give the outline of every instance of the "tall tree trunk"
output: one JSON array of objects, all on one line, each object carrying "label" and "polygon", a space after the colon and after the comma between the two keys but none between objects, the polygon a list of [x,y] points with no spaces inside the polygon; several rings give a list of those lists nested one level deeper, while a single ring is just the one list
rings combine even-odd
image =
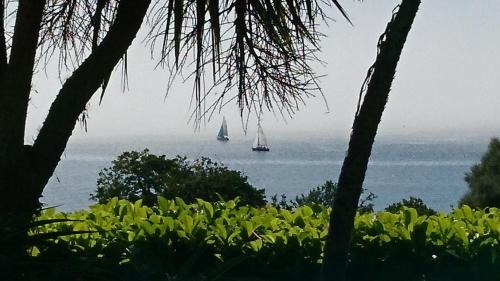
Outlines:
[{"label": "tall tree trunk", "polygon": [[[18,192],[25,187],[24,182],[16,182],[15,178],[25,179],[23,167],[24,157],[24,135],[26,116],[28,105],[36,53],[43,10],[45,4],[43,0],[37,1],[21,0],[16,15],[15,29],[8,63],[2,46],[1,48],[0,61],[2,73],[0,82],[0,189],[3,198],[12,196],[23,197],[25,192]],[[10,203],[15,200],[9,200],[0,205],[0,211],[5,208],[11,208]]]},{"label": "tall tree trunk", "polygon": [[104,81],[108,79],[115,66],[125,54],[136,35],[144,19],[151,0],[121,0],[116,19],[101,44],[94,49],[91,54],[73,73],[65,82],[55,100],[49,109],[49,113],[33,145],[33,163],[37,172],[34,184],[37,191],[41,193],[44,187],[52,175],[65,149],[80,114],[85,110],[85,106]]},{"label": "tall tree trunk", "polygon": [[342,281],[346,280],[346,275],[348,259],[348,253],[351,241],[355,215],[370,155],[377,131],[388,97],[399,59],[404,45],[420,4],[420,0],[404,0],[395,10],[392,18],[378,42],[378,54],[375,62],[370,69],[360,94],[360,100],[362,95],[366,91],[362,105],[358,110],[355,117],[347,154],[344,161],[339,178],[337,191],[330,220],[329,229],[324,252],[324,259],[322,277],[323,281],[329,280]]},{"label": "tall tree trunk", "polygon": [[[21,0],[19,6],[10,58],[5,79],[5,85],[0,91],[0,159],[0,242],[0,257],[11,249],[20,250],[20,240],[9,244],[7,240],[17,234],[16,240],[25,236],[28,223],[39,206],[39,199],[45,186],[52,175],[62,155],[80,114],[84,111],[87,102],[109,76],[118,62],[123,57],[136,35],[146,15],[151,0],[121,0],[113,24],[100,44],[94,48],[89,56],[66,81],[56,98],[33,146],[24,145],[24,132],[29,95],[34,66],[34,59],[38,45],[38,36],[41,24],[35,25],[32,14],[34,10],[28,3],[43,3],[36,7],[43,8],[44,1]],[[19,32],[19,42],[16,46],[16,36]],[[15,50],[19,44],[19,55]],[[22,57],[23,52],[30,52]],[[2,110],[7,109],[9,114]]]},{"label": "tall tree trunk", "polygon": [[[29,194],[29,184],[27,150],[24,146],[24,131],[34,66],[44,5],[44,0],[37,1],[21,0],[17,9],[15,27],[9,59],[7,63],[7,55],[5,47],[5,37],[3,25],[1,29],[0,48],[0,194],[0,238],[5,239],[22,236],[19,233],[24,233],[27,223],[31,218],[34,210],[38,208],[38,197]],[[9,242],[0,244],[0,252],[11,252],[17,245]],[[6,4],[2,0],[2,5]]]},{"label": "tall tree trunk", "polygon": [[3,87],[2,84],[6,70],[7,66],[7,50],[5,32],[5,27],[4,29],[5,21],[5,0],[0,0],[0,54],[0,82],[0,89]]}]

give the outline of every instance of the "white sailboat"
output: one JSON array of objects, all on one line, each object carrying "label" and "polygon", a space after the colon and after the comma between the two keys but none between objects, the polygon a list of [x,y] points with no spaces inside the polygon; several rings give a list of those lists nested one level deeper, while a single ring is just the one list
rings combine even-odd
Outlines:
[{"label": "white sailboat", "polygon": [[258,128],[257,135],[255,139],[252,147],[252,151],[268,151],[270,150],[267,144],[267,141],[265,135],[259,121],[258,126]]},{"label": "white sailboat", "polygon": [[219,131],[217,136],[217,140],[224,141],[228,141],[229,139],[228,134],[227,123],[225,117],[223,117],[223,120]]}]

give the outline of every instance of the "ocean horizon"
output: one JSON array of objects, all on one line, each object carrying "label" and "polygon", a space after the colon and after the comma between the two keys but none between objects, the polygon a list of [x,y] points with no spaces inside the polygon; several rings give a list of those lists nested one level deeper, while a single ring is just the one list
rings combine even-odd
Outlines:
[{"label": "ocean horizon", "polygon": [[[88,196],[95,191],[98,172],[104,168],[111,166],[111,162],[124,151],[149,149],[153,153],[166,155],[171,158],[180,155],[193,159],[208,157],[232,169],[241,171],[256,188],[265,188],[267,197],[284,194],[290,199],[305,193],[328,180],[337,181],[348,144],[347,139],[335,138],[325,135],[268,137],[271,152],[252,152],[253,135],[235,137],[227,142],[219,142],[212,136],[201,136],[142,136],[122,138],[80,139],[70,142],[60,163],[44,191],[41,201],[47,206],[54,206],[63,211],[83,209],[94,203]],[[479,162],[488,145],[489,138],[451,139],[420,137],[397,137],[385,136],[376,141],[365,179],[364,188],[378,196],[374,202],[376,210],[381,210],[390,204],[412,196],[420,198],[429,206],[437,210],[448,211],[453,207],[468,189],[463,177],[471,166]]]}]

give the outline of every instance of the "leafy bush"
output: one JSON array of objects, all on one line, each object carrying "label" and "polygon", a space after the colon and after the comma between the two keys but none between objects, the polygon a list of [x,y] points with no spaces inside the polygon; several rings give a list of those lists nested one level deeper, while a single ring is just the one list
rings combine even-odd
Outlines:
[{"label": "leafy bush", "polygon": [[[318,276],[329,217],[329,210],[325,208],[315,211],[306,205],[292,212],[285,209],[238,207],[237,201],[210,203],[199,199],[193,204],[186,204],[181,199],[171,200],[159,198],[157,207],[143,206],[140,201],[134,203],[123,200],[114,199],[105,205],[94,205],[90,210],[66,214],[47,210],[38,219],[73,219],[77,221],[41,226],[35,230],[40,233],[68,230],[96,230],[97,232],[60,237],[53,240],[53,244],[38,248],[33,253],[42,260],[54,245],[68,248],[73,255],[91,259],[96,259],[105,264],[108,271],[118,275],[114,280],[168,280],[164,276],[179,276],[188,263],[189,274],[206,278],[216,269],[229,280],[237,280],[236,276],[264,280],[313,280]],[[384,212],[363,214],[356,217],[349,266],[349,280],[418,280],[422,281],[481,280],[491,280],[500,273],[500,209],[490,208],[487,212],[463,206],[447,215],[419,216],[415,209],[405,207],[397,213]]]},{"label": "leafy bush", "polygon": [[424,203],[422,199],[414,197],[410,197],[409,199],[402,199],[402,201],[395,203],[392,204],[385,208],[385,211],[393,213],[397,213],[404,209],[405,207],[408,208],[412,208],[416,210],[419,215],[428,215],[428,216],[437,214],[437,212],[431,208],[430,208]]},{"label": "leafy bush", "polygon": [[302,194],[296,197],[293,203],[297,206],[311,205],[315,205],[332,206],[333,204],[335,194],[337,190],[337,184],[329,180],[322,185],[312,189],[307,195]]},{"label": "leafy bush", "polygon": [[[9,214],[8,217],[3,217],[0,221],[0,280],[40,280],[36,277],[42,269],[43,265],[28,252],[34,247],[45,245],[49,239],[57,239],[64,235],[82,233],[69,230],[45,231],[42,233],[32,233],[28,234],[28,230],[38,227],[43,227],[50,229],[50,224],[55,223],[67,222],[70,220],[64,219],[50,220],[52,219],[41,220],[33,215],[30,216],[31,220],[26,223],[25,218],[26,212],[19,214]],[[50,261],[54,264],[62,260],[59,256],[53,256]],[[42,207],[38,207],[35,213],[39,214],[42,210]],[[19,225],[23,224],[27,223],[27,225]]]},{"label": "leafy bush", "polygon": [[469,205],[476,208],[495,207],[500,207],[500,140],[496,138],[493,138],[490,143],[487,151],[482,158],[480,163],[473,166],[470,172],[465,175],[465,180],[468,184],[469,192],[460,200],[459,205]]},{"label": "leafy bush", "polygon": [[[280,202],[277,199],[277,195],[271,196],[271,205],[275,207],[289,209],[289,210],[303,206],[310,206],[314,208],[321,208],[322,205],[328,207],[333,205],[334,200],[337,189],[337,184],[332,181],[327,180],[324,184],[313,189],[309,191],[308,195],[301,194],[300,196],[296,196],[295,200],[287,201],[286,195],[282,194]],[[360,199],[358,210],[360,213],[364,213],[373,212],[373,201],[377,196],[371,192],[365,197]],[[362,195],[365,191],[365,189],[362,189]]]},{"label": "leafy bush", "polygon": [[[187,204],[181,199],[170,200],[160,197],[156,207],[143,206],[141,200],[133,203],[115,198],[104,205],[93,205],[90,211],[82,211],[69,214],[57,213],[52,210],[48,210],[40,216],[40,220],[66,218],[78,220],[70,223],[63,223],[56,226],[44,226],[36,229],[40,233],[63,229],[80,230],[94,230],[98,232],[63,237],[54,240],[54,245],[64,245],[72,252],[90,259],[94,257],[102,257],[111,272],[124,272],[132,280],[164,280],[161,276],[174,276],[179,274],[183,265],[191,259],[190,274],[197,276],[205,276],[224,265],[230,276],[254,277],[263,280],[303,280],[299,277],[310,276],[318,274],[318,262],[321,258],[322,240],[327,232],[328,210],[317,213],[307,206],[292,212],[283,209],[239,207],[238,200],[212,203],[199,199],[193,204]],[[37,248],[35,252],[42,260],[53,245],[42,248]]]},{"label": "leafy bush", "polygon": [[142,198],[145,205],[155,205],[157,195],[172,199],[179,197],[190,203],[199,198],[209,201],[228,200],[240,197],[240,203],[255,206],[262,206],[266,203],[264,189],[257,189],[248,183],[247,178],[238,171],[231,170],[207,158],[202,158],[191,162],[184,157],[177,156],[173,159],[167,159],[165,155],[158,156],[150,153],[147,149],[141,152],[134,151],[125,152],[112,162],[112,167],[103,169],[98,176],[96,193],[91,195],[92,199],[104,204],[114,197],[135,201]]}]

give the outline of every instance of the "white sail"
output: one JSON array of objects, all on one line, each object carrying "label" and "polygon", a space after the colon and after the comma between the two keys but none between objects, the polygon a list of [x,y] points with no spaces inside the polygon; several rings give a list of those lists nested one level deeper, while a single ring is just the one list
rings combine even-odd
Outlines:
[{"label": "white sail", "polygon": [[222,127],[223,131],[225,137],[228,137],[228,132],[227,123],[225,117],[223,117]]},{"label": "white sail", "polygon": [[267,140],[260,124],[259,122],[258,127],[257,134],[252,147],[253,150],[262,151],[269,151],[268,145],[267,144]]},{"label": "white sail", "polygon": [[257,148],[255,147],[259,146],[259,135],[258,132],[254,140],[252,148]]},{"label": "white sail", "polygon": [[264,133],[262,128],[259,123],[258,129],[258,133],[259,137],[258,142],[260,146],[267,146],[267,140]]}]

